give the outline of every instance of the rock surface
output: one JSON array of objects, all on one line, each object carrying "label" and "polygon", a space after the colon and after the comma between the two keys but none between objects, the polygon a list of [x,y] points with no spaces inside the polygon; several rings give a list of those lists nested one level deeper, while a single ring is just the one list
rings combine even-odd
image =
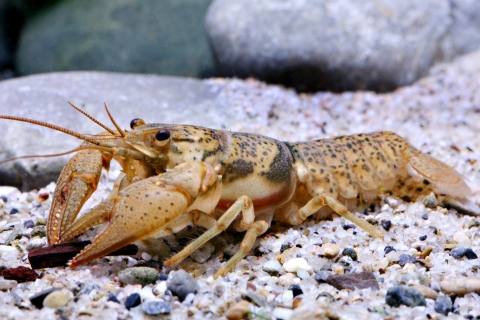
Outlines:
[{"label": "rock surface", "polygon": [[22,32],[17,57],[17,71],[23,75],[44,72],[78,70],[98,70],[137,73],[152,73],[200,77],[212,75],[214,65],[203,24],[204,15],[211,0],[192,1],[188,0],[159,1],[151,0],[126,0],[114,1],[70,0],[59,2],[54,6],[44,10],[27,23]]},{"label": "rock surface", "polygon": [[251,76],[271,82],[292,86],[302,91],[368,89],[378,91],[391,90],[399,86],[411,83],[424,75],[433,64],[480,48],[480,27],[477,22],[480,16],[480,3],[476,1],[450,1],[446,0],[408,1],[383,0],[375,2],[369,1],[342,0],[333,2],[325,0],[306,1],[298,0],[260,2],[253,0],[230,1],[226,0],[216,0],[211,4],[206,17],[206,24],[220,73],[225,76],[247,77]]}]

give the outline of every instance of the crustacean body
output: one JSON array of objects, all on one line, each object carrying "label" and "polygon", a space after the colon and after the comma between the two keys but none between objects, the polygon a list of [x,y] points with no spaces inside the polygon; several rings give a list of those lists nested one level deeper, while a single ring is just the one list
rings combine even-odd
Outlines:
[{"label": "crustacean body", "polygon": [[[291,225],[299,225],[308,217],[321,212],[328,208],[356,224],[375,237],[382,237],[383,232],[350,212],[359,199],[367,203],[375,200],[379,191],[391,190],[398,177],[407,174],[409,166],[439,193],[449,196],[457,204],[468,203],[467,197],[472,193],[461,175],[449,166],[417,150],[393,132],[378,132],[296,143],[284,142],[257,134],[232,132],[189,125],[147,124],[138,118],[131,121],[131,131],[121,130],[113,120],[117,131],[98,123],[108,131],[97,135],[80,135],[69,130],[28,119],[5,116],[1,118],[40,124],[73,135],[85,141],[62,171],[55,191],[47,228],[47,240],[50,245],[68,241],[96,224],[109,223],[88,247],[71,260],[70,266],[74,267],[106,255],[127,244],[150,237],[158,237],[176,232],[188,225],[194,224],[207,228],[206,232],[164,263],[175,267],[196,249],[227,228],[246,233],[238,252],[217,271],[216,276],[225,275],[250,251],[256,238],[268,229],[272,219]],[[80,209],[96,188],[102,168],[107,169],[112,158],[119,162],[123,169],[109,197],[77,220]]]}]

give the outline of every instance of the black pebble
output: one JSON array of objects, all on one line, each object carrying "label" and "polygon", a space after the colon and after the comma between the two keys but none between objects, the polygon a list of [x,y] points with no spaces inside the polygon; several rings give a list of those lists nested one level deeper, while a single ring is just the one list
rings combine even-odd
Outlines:
[{"label": "black pebble", "polygon": [[389,252],[393,251],[397,252],[396,251],[392,246],[387,246],[384,248],[384,252],[386,256]]},{"label": "black pebble", "polygon": [[58,288],[51,288],[46,290],[45,290],[31,296],[29,298],[30,301],[36,308],[41,309],[43,308],[43,302],[47,295],[54,291],[59,290]]},{"label": "black pebble", "polygon": [[356,226],[352,224],[344,224],[343,227],[344,230],[347,230],[353,228],[353,229],[357,227]]},{"label": "black pebble", "polygon": [[295,297],[299,295],[303,294],[303,291],[299,285],[293,285],[288,289],[291,290],[293,292],[293,296]]},{"label": "black pebble", "polygon": [[286,250],[295,246],[294,245],[292,242],[287,242],[289,243],[282,244],[280,249],[280,253],[282,253]]},{"label": "black pebble", "polygon": [[110,293],[107,299],[107,301],[112,301],[116,303],[120,304],[120,302],[117,298],[113,293]]},{"label": "black pebble", "polygon": [[465,252],[465,256],[470,260],[473,259],[477,259],[478,257],[476,253],[470,248],[467,248]]},{"label": "black pebble", "polygon": [[12,208],[10,212],[10,216],[11,215],[15,214],[19,212],[19,210],[15,208]]},{"label": "black pebble", "polygon": [[342,256],[350,256],[353,261],[357,261],[358,258],[357,255],[356,251],[352,248],[344,248],[342,251]]},{"label": "black pebble", "polygon": [[392,224],[390,220],[385,220],[387,221],[382,221],[381,224],[383,228],[387,231],[389,231],[390,227],[391,229]]},{"label": "black pebble", "polygon": [[141,298],[139,294],[138,293],[134,293],[127,297],[127,298],[125,302],[125,307],[129,310],[141,304]]},{"label": "black pebble", "polygon": [[427,220],[428,220],[429,217],[428,214],[427,215],[426,213],[422,215],[422,219]]},{"label": "black pebble", "polygon": [[388,289],[386,296],[386,303],[393,307],[398,307],[401,305],[405,305],[410,307],[421,306],[426,306],[426,302],[424,296],[416,289],[405,286],[395,286]]},{"label": "black pebble", "polygon": [[168,275],[164,274],[160,274],[159,279],[159,280],[164,281],[166,281],[168,279]]},{"label": "black pebble", "polygon": [[427,239],[427,235],[422,235],[424,236],[420,236],[419,239],[419,240],[423,241]]}]

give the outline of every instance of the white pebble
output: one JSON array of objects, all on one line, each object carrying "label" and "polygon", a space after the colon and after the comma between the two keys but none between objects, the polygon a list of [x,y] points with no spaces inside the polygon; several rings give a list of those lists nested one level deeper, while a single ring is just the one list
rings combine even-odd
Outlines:
[{"label": "white pebble", "polygon": [[289,320],[290,319],[293,312],[293,311],[294,310],[280,307],[278,307],[273,310],[273,316],[278,319],[279,319]]},{"label": "white pebble", "polygon": [[296,272],[299,270],[303,270],[308,271],[312,269],[312,268],[304,258],[294,258],[284,263],[283,266],[284,270],[288,272]]},{"label": "white pebble", "polygon": [[274,259],[272,259],[263,264],[262,269],[266,272],[274,272],[278,273],[280,270],[282,266],[278,260]]},{"label": "white pebble", "polygon": [[293,300],[294,296],[293,295],[293,291],[291,290],[287,290],[283,293],[282,298],[283,303],[289,303]]},{"label": "white pebble", "polygon": [[461,231],[458,231],[454,233],[453,238],[454,242],[458,244],[463,244],[467,247],[471,247],[471,241],[469,237],[465,232]]}]

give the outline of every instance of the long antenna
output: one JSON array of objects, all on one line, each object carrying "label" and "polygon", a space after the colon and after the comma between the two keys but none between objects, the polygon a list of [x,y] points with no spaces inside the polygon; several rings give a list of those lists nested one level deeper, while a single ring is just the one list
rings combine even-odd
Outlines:
[{"label": "long antenna", "polygon": [[105,125],[96,119],[92,116],[87,113],[74,105],[72,103],[68,102],[69,105],[82,114],[98,125],[100,126],[112,134],[116,136],[117,134],[116,132]]},{"label": "long antenna", "polygon": [[121,128],[116,122],[110,113],[107,107],[106,103],[104,103],[104,106],[107,113],[110,119],[116,128],[119,132],[122,137],[125,137],[126,135],[124,131]]},{"label": "long antenna", "polygon": [[13,116],[0,115],[0,119],[12,120],[17,121],[25,122],[45,127],[58,131],[62,132],[69,135],[73,136],[84,141],[89,142],[95,145],[101,146],[100,142],[97,140],[93,138],[76,132],[62,127],[51,124],[41,121],[26,118]]}]

